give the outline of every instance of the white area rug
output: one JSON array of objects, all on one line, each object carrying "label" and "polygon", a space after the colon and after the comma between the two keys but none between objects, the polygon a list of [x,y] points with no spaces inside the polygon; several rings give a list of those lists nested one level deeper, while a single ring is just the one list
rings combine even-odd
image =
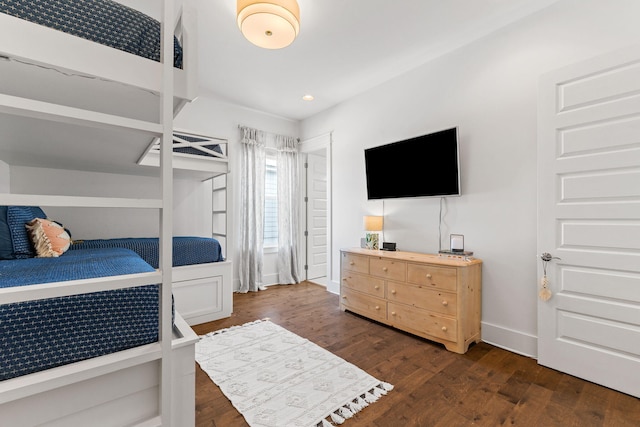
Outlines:
[{"label": "white area rug", "polygon": [[196,345],[196,359],[201,367],[219,387],[252,427],[308,427],[319,426],[327,427],[333,424],[340,424],[394,388],[390,384],[380,381],[353,365],[311,342],[267,320],[263,320],[210,333],[202,337]]}]

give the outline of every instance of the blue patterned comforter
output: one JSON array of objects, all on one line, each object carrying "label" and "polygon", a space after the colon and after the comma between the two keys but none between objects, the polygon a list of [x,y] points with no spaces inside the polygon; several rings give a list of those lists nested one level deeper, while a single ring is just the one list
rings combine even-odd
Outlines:
[{"label": "blue patterned comforter", "polygon": [[[4,13],[127,52],[156,61],[160,61],[160,23],[147,15],[116,2],[109,0],[0,0],[0,13]],[[179,42],[174,37],[174,67],[182,68],[183,53]]]},{"label": "blue patterned comforter", "polygon": [[[158,340],[158,315],[159,301],[157,284],[140,287],[18,303],[0,305],[0,381],[154,342]],[[131,250],[120,249],[93,249],[69,251],[59,258],[35,258],[0,261],[0,288],[52,282],[155,271]]]},{"label": "blue patterned comforter", "polygon": [[[192,237],[173,237],[173,267],[224,261],[222,254],[221,247],[218,241],[212,238]],[[118,238],[116,239],[104,239],[86,240],[75,243],[71,246],[71,250],[94,248],[126,248],[135,252],[143,259],[153,267],[158,269],[159,261],[159,242],[158,238]]]}]

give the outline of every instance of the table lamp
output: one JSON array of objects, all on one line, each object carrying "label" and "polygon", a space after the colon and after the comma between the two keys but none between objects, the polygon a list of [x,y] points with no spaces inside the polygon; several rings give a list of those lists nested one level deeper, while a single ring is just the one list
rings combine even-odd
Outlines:
[{"label": "table lamp", "polygon": [[378,250],[380,241],[379,236],[379,232],[383,230],[383,216],[364,216],[364,228],[366,232],[366,245],[367,249],[371,249]]}]

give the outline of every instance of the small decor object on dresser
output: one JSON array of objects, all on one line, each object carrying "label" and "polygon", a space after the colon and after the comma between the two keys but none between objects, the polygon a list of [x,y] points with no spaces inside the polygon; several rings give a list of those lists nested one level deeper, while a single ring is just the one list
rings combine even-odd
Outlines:
[{"label": "small decor object on dresser", "polygon": [[364,228],[366,232],[366,249],[378,250],[380,240],[379,236],[379,232],[383,230],[383,216],[364,216]]},{"label": "small decor object on dresser", "polygon": [[382,250],[389,251],[396,251],[396,243],[392,242],[383,242],[383,245]]},{"label": "small decor object on dresser", "polygon": [[464,252],[464,235],[458,234],[451,234],[450,237],[450,247],[452,252]]},{"label": "small decor object on dresser", "polygon": [[343,311],[347,310],[430,340],[444,344],[448,350],[461,354],[467,351],[470,344],[481,340],[481,274],[482,261],[477,259],[444,258],[437,255],[403,252],[376,251],[355,248],[341,250],[341,272],[340,307]]}]

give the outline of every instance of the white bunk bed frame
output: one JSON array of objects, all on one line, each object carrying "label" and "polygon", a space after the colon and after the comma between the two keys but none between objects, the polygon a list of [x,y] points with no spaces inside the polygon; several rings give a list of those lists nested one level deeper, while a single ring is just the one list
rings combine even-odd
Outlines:
[{"label": "white bunk bed frame", "polygon": [[[217,209],[219,204],[225,205],[219,210],[212,210],[213,219],[212,224],[213,237],[224,239],[223,248],[227,255],[230,251],[227,231],[229,227],[227,221],[230,215],[230,188],[228,180],[229,166],[229,148],[227,139],[209,136],[181,129],[174,129],[173,148],[189,148],[209,156],[173,152],[173,172],[184,172],[190,177],[195,177],[203,181],[212,180],[213,201]],[[200,324],[231,316],[232,311],[232,296],[233,292],[232,271],[232,261],[225,260],[220,262],[173,267],[173,292],[177,309],[189,325]],[[149,145],[137,163],[143,166],[159,166],[162,148],[159,138],[155,138]],[[222,154],[209,149],[204,146],[217,144],[222,147]],[[197,142],[190,141],[180,136],[190,137],[202,140]],[[216,192],[224,192],[222,200],[216,196]],[[223,220],[214,220],[220,216],[224,216]]]},{"label": "white bunk bed frame", "polygon": [[[0,411],[3,425],[20,425],[87,426],[107,425],[174,426],[187,427],[194,424],[195,406],[195,379],[194,348],[197,337],[177,312],[172,326],[172,281],[181,279],[182,270],[171,271],[172,249],[173,172],[171,144],[162,144],[160,159],[161,199],[132,199],[12,194],[0,194],[0,205],[15,205],[86,207],[118,207],[156,210],[160,212],[160,268],[155,272],[0,289],[0,303],[4,304],[161,283],[160,325],[158,342],[0,382]],[[174,110],[194,98],[196,89],[197,55],[195,17],[186,10],[174,21],[174,0],[162,0],[162,63],[148,60],[0,13],[0,56],[19,59],[57,69],[116,82],[154,92],[160,95],[160,119],[158,123],[138,120],[4,94],[0,94],[0,114],[35,118],[98,129],[120,130],[158,137],[163,141],[172,141]],[[184,52],[184,70],[173,69],[173,54],[173,31],[167,31],[167,22],[179,22]],[[219,272],[207,271],[207,277],[215,277]]]}]

